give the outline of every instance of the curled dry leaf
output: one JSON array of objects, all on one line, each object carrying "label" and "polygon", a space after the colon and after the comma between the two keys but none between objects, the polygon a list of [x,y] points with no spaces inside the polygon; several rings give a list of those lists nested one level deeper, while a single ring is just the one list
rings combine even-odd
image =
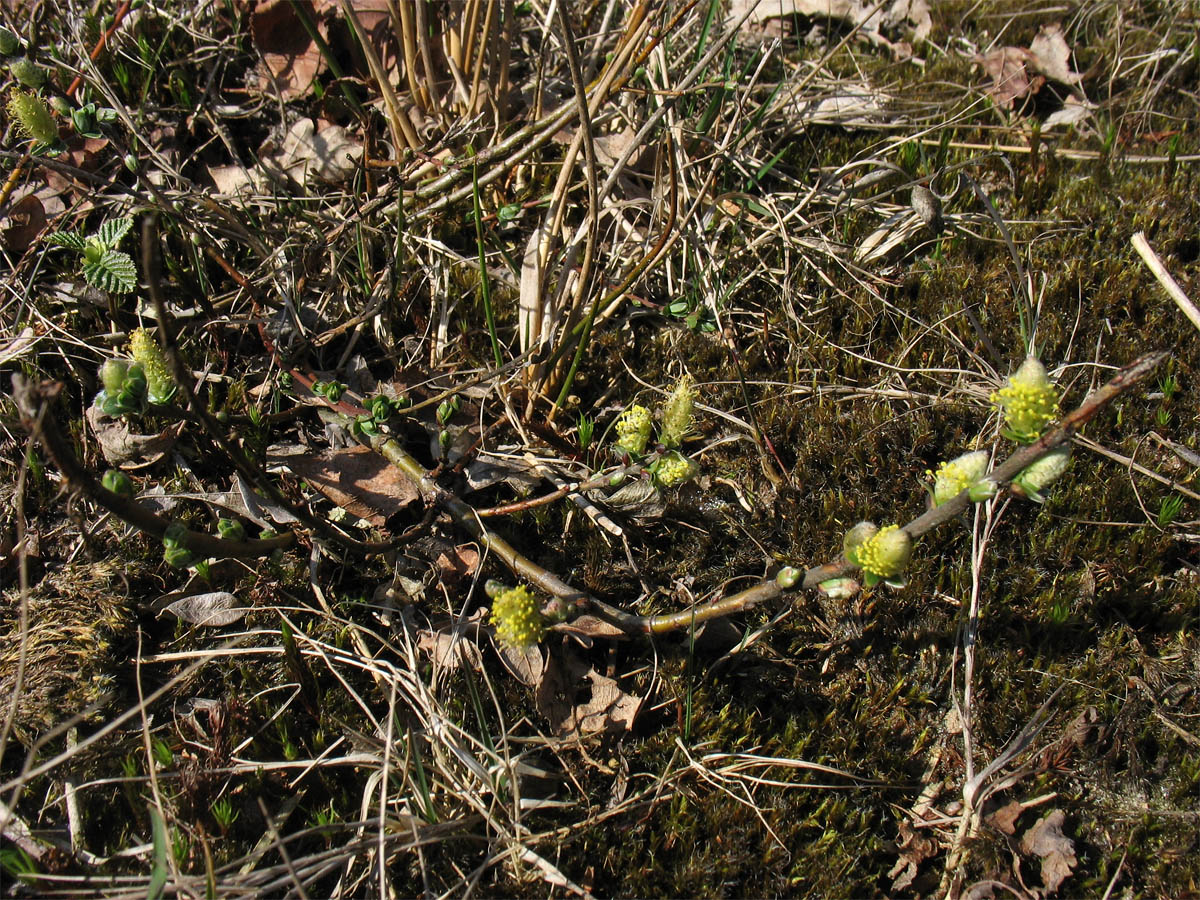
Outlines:
[{"label": "curled dry leaf", "polygon": [[1071,69],[1070,62],[1071,50],[1064,37],[1061,25],[1057,23],[1041,26],[1038,34],[1031,42],[1029,49],[1031,64],[1036,70],[1050,79],[1066,85],[1076,85],[1082,80],[1082,76]]},{"label": "curled dry leaf", "polygon": [[1065,879],[1070,876],[1077,862],[1073,841],[1061,831],[1066,815],[1059,809],[1054,809],[1042,818],[1023,835],[1021,842],[1021,852],[1041,858],[1041,877],[1046,893],[1054,893]]},{"label": "curled dry leaf", "polygon": [[173,615],[181,621],[199,626],[220,627],[232,624],[240,620],[246,612],[246,608],[239,605],[236,597],[231,593],[222,591],[192,595],[175,600],[163,608],[163,612]]},{"label": "curled dry leaf", "polygon": [[7,214],[0,222],[0,228],[3,232],[4,243],[9,252],[15,256],[21,256],[37,238],[46,226],[47,218],[45,208],[40,198],[34,193],[29,193],[10,206]]},{"label": "curled dry leaf", "polygon": [[986,823],[1007,835],[1015,835],[1016,827],[1016,822],[1025,807],[1020,801],[1014,800],[988,814],[985,819]]},{"label": "curled dry leaf", "polygon": [[460,634],[456,634],[450,631],[436,631],[420,630],[417,635],[417,649],[428,656],[436,666],[454,671],[464,664],[477,671],[481,671],[483,667],[482,655],[477,644]]},{"label": "curled dry leaf", "polygon": [[890,48],[900,58],[907,58],[912,52],[911,44],[903,40],[894,44],[883,36],[883,31],[902,32],[914,41],[924,41],[932,30],[932,17],[927,0],[893,0],[889,3],[875,3],[868,0],[760,0],[732,0],[726,22],[732,25],[750,11],[743,28],[758,32],[764,37],[777,35],[779,30],[769,27],[770,19],[790,19],[798,15],[821,21],[835,20],[860,29],[861,35],[872,43]]},{"label": "curled dry leaf", "polygon": [[1026,67],[1031,58],[1030,52],[1021,48],[1011,47],[1002,47],[976,59],[992,80],[992,85],[985,89],[997,106],[1006,109],[1013,108],[1015,100],[1022,99],[1039,89],[1042,83],[1040,79],[1029,80]]},{"label": "curled dry leaf", "polygon": [[899,824],[899,854],[896,862],[888,874],[893,880],[891,887],[892,891],[904,891],[913,883],[921,863],[937,854],[939,847],[936,837],[926,830],[915,829],[909,821],[905,820]]},{"label": "curled dry leaf", "polygon": [[511,674],[528,687],[537,688],[542,682],[546,669],[546,661],[543,649],[536,645],[524,648],[517,648],[501,643],[497,643],[497,649],[505,666]]},{"label": "curled dry leaf", "polygon": [[100,446],[102,454],[109,464],[127,470],[133,470],[146,467],[160,460],[171,450],[185,427],[186,422],[180,421],[169,425],[156,435],[135,434],[124,418],[110,418],[92,405],[86,412],[86,418]]},{"label": "curled dry leaf", "polygon": [[7,365],[14,361],[31,357],[31,352],[38,343],[40,338],[31,326],[25,326],[19,334],[0,344],[0,366]]},{"label": "curled dry leaf", "polygon": [[1006,109],[1012,109],[1015,101],[1037,93],[1048,79],[1070,87],[1077,86],[1083,77],[1069,67],[1071,51],[1063,35],[1061,26],[1056,23],[1041,28],[1028,49],[1013,47],[997,48],[975,60],[992,79],[992,85],[985,90],[997,105]]}]

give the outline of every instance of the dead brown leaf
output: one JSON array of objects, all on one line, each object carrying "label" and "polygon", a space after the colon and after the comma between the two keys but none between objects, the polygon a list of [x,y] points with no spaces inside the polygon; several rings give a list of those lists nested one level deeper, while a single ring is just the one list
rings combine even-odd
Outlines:
[{"label": "dead brown leaf", "polygon": [[347,130],[339,125],[327,125],[318,130],[312,119],[301,118],[291,127],[278,154],[263,157],[264,169],[277,176],[284,175],[303,185],[311,176],[330,183],[336,183],[345,179],[356,167],[354,160],[362,153],[362,145],[352,138]]},{"label": "dead brown leaf", "polygon": [[1006,109],[1013,108],[1015,100],[1022,99],[1041,88],[1042,81],[1036,78],[1031,81],[1025,67],[1030,63],[1032,55],[1028,50],[1014,47],[1003,47],[995,49],[977,60],[992,79],[992,85],[985,89],[997,106]]},{"label": "dead brown leaf", "polygon": [[915,829],[910,822],[903,820],[899,826],[899,844],[900,852],[897,861],[887,875],[894,879],[891,887],[892,891],[903,891],[913,883],[921,863],[937,854],[939,847],[937,840],[927,832]]},{"label": "dead brown leaf", "polygon": [[15,256],[20,256],[35,241],[46,225],[47,218],[44,206],[39,197],[34,193],[29,193],[11,206],[8,213],[0,223],[0,227],[3,231],[5,247]]},{"label": "dead brown leaf", "polygon": [[330,450],[315,454],[303,453],[285,454],[268,450],[268,462],[281,464],[346,511],[378,528],[385,528],[387,519],[420,498],[419,491],[399,470],[389,464],[383,457],[366,447],[355,446],[349,448]]},{"label": "dead brown leaf", "polygon": [[859,28],[863,36],[872,42],[892,49],[900,59],[911,56],[912,46],[906,41],[892,42],[883,37],[882,30],[901,30],[915,41],[926,40],[932,28],[932,17],[927,0],[895,0],[879,9],[880,4],[857,0],[757,0],[732,0],[726,22],[734,23],[751,9],[744,26],[756,30],[764,37],[778,35],[778,29],[772,26],[771,20],[791,18],[796,15],[822,20],[838,20]]},{"label": "dead brown leaf", "polygon": [[226,591],[216,591],[182,597],[166,605],[161,611],[172,615],[186,623],[209,627],[222,627],[238,621],[245,616],[247,608],[239,603],[234,594]]},{"label": "dead brown leaf", "polygon": [[555,732],[564,737],[577,737],[600,732],[630,730],[642,703],[642,697],[623,691],[615,680],[602,675],[573,653],[569,647],[564,647],[561,652],[552,652],[540,683],[536,687],[536,704]]},{"label": "dead brown leaf", "polygon": [[417,636],[417,648],[431,658],[435,665],[453,671],[465,664],[478,671],[483,669],[482,655],[477,644],[461,635],[448,631],[433,631],[421,630]]},{"label": "dead brown leaf", "polygon": [[568,622],[560,623],[553,626],[552,630],[566,633],[579,640],[586,646],[591,646],[591,640],[596,638],[607,639],[623,639],[628,636],[624,631],[612,624],[592,615],[581,615]]},{"label": "dead brown leaf", "polygon": [[107,417],[93,405],[86,410],[86,417],[100,446],[102,454],[109,464],[127,470],[143,468],[161,460],[174,445],[186,424],[182,421],[173,423],[154,436],[134,433],[126,419]]},{"label": "dead brown leaf", "polygon": [[[324,24],[316,15],[312,0],[260,0],[250,18],[251,34],[276,85],[283,100],[292,100],[307,93],[316,77],[324,68],[324,60],[321,53],[304,28],[295,8],[301,2],[311,21],[316,22],[321,37],[327,37]],[[271,80],[263,78],[263,88],[268,87]]]},{"label": "dead brown leaf", "polygon": [[1077,85],[1083,77],[1071,69],[1070,62],[1071,50],[1064,37],[1061,25],[1058,22],[1041,27],[1029,47],[1030,56],[1029,61],[1034,69],[1050,79],[1066,85]]},{"label": "dead brown leaf", "polygon": [[1074,841],[1063,834],[1062,827],[1066,814],[1055,808],[1022,835],[1021,849],[1024,853],[1041,858],[1041,878],[1046,893],[1053,893],[1072,872],[1077,862],[1074,850]]},{"label": "dead brown leaf", "polygon": [[446,584],[452,586],[473,575],[479,566],[480,555],[473,545],[465,544],[456,546],[449,552],[443,551],[436,557],[435,564],[438,568],[442,581]]},{"label": "dead brown leaf", "polygon": [[545,655],[541,647],[536,645],[525,648],[517,648],[498,642],[497,648],[502,661],[511,674],[528,687],[537,688],[542,682],[546,667]]},{"label": "dead brown leaf", "polygon": [[990,813],[985,819],[988,824],[1007,835],[1015,834],[1017,820],[1026,807],[1019,801],[1014,800]]}]

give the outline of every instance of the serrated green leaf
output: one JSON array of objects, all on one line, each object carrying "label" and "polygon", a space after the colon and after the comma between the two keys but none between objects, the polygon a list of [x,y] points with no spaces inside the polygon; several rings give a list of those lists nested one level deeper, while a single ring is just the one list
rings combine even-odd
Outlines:
[{"label": "serrated green leaf", "polygon": [[82,268],[82,272],[87,281],[94,286],[103,290],[115,293],[129,293],[136,287],[137,281],[136,271],[133,261],[129,255],[121,251],[106,250],[98,260],[85,262]]},{"label": "serrated green leaf", "polygon": [[80,234],[72,232],[59,232],[48,235],[47,240],[54,245],[82,252],[85,247],[85,240]]},{"label": "serrated green leaf", "polygon": [[134,224],[130,218],[123,218],[107,221],[102,224],[94,237],[108,249],[115,249]]}]

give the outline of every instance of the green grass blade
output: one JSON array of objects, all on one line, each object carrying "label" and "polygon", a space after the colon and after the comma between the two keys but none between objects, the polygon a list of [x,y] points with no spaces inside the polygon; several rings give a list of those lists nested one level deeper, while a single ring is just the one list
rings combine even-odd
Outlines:
[{"label": "green grass blade", "polygon": [[492,347],[495,365],[499,369],[503,364],[499,341],[497,335],[494,312],[491,300],[490,283],[487,269],[482,224],[482,218],[477,165],[472,165],[472,191],[475,226],[480,273],[480,292],[485,314],[488,331]]},{"label": "green grass blade", "polygon": [[152,805],[149,811],[152,824],[153,836],[153,865],[147,890],[147,900],[157,900],[163,896],[163,892],[169,875],[169,868],[167,862],[167,855],[170,851],[170,847],[165,822],[159,810]]}]

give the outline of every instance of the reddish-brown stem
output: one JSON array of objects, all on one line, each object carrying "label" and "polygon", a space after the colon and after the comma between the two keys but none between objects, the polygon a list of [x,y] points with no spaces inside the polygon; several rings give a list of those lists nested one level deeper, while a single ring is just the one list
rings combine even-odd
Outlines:
[{"label": "reddish-brown stem", "polygon": [[[108,41],[120,25],[131,7],[132,0],[124,0],[115,12],[112,24],[102,33],[90,55],[90,59],[94,62],[102,52]],[[68,98],[72,99],[84,80],[81,73],[71,83],[65,92]]]}]

